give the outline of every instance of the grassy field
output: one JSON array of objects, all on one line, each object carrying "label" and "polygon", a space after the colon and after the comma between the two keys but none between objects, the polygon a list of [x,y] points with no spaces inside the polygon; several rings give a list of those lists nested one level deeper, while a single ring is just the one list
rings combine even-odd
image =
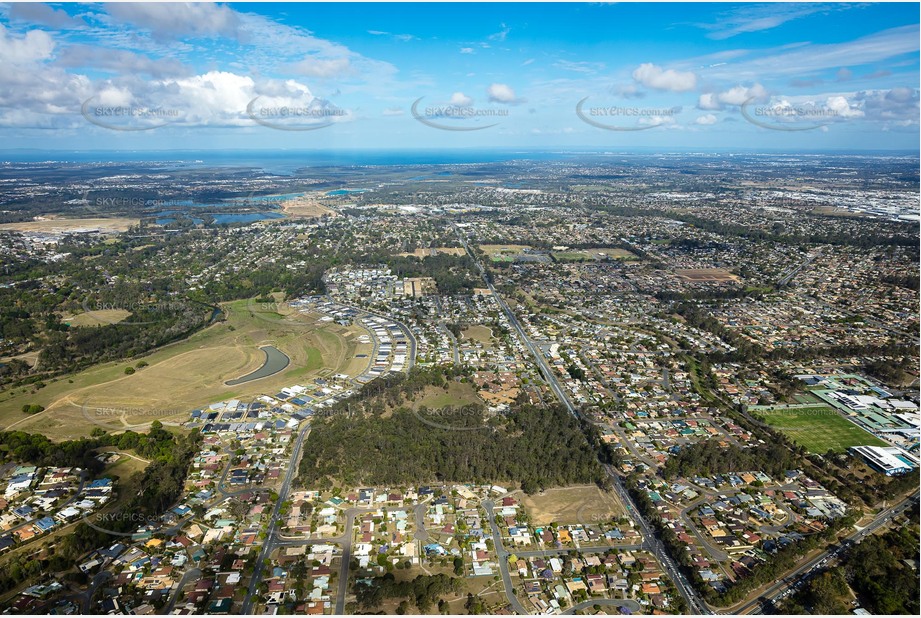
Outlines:
[{"label": "grassy field", "polygon": [[492,261],[508,261],[514,256],[520,254],[526,249],[530,249],[530,246],[526,245],[509,244],[503,245],[495,245],[486,244],[478,246]]},{"label": "grassy field", "polygon": [[613,492],[605,492],[593,484],[549,489],[539,494],[522,496],[521,502],[530,514],[532,522],[536,525],[545,525],[555,522],[562,524],[589,523],[625,516],[624,506]]},{"label": "grassy field", "polygon": [[77,314],[72,316],[62,316],[62,321],[73,327],[92,327],[121,322],[131,315],[131,312],[123,309],[100,309]]},{"label": "grassy field", "polygon": [[465,340],[472,340],[480,343],[485,347],[492,347],[492,332],[490,328],[482,325],[472,325],[463,331],[462,334]]},{"label": "grassy field", "polygon": [[583,261],[592,261],[606,259],[610,259],[633,260],[638,259],[636,255],[626,250],[618,248],[590,248],[586,249],[576,249],[569,251],[553,252],[552,255],[555,260],[561,262],[574,261],[578,262]]},{"label": "grassy field", "polygon": [[[81,372],[60,378],[34,393],[19,388],[0,397],[0,428],[39,432],[55,440],[71,439],[87,435],[101,420],[106,427],[145,429],[153,419],[168,424],[186,421],[189,410],[218,401],[275,393],[282,387],[338,372],[357,372],[367,365],[367,359],[355,359],[357,344],[353,339],[362,332],[358,327],[344,327],[332,322],[318,322],[315,316],[297,314],[284,305],[273,311],[255,302],[238,301],[224,305],[228,320],[213,325],[187,339],[160,349],[139,359],[101,364]],[[277,374],[235,386],[226,386],[224,382],[249,373],[262,365],[264,358],[260,345],[273,345],[288,356],[291,362],[286,369]],[[23,404],[39,404],[47,409],[43,412],[28,417],[21,410]],[[127,376],[123,369],[137,364],[141,359],[150,365]]]},{"label": "grassy field", "polygon": [[422,392],[412,403],[412,409],[417,410],[424,405],[429,409],[438,409],[453,406],[458,407],[476,403],[481,404],[483,403],[470,383],[460,383],[451,381],[448,385],[448,390],[436,387],[426,387]]},{"label": "grassy field", "polygon": [[804,408],[778,408],[770,410],[757,410],[757,414],[761,415],[771,427],[781,431],[791,439],[811,452],[821,454],[831,450],[842,452],[849,447],[862,445],[885,446],[886,443],[865,431],[830,408],[823,406]]}]

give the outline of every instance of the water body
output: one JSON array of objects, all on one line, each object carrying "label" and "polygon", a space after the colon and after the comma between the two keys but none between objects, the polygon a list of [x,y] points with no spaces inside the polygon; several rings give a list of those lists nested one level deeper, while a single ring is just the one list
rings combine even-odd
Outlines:
[{"label": "water body", "polygon": [[367,191],[367,189],[340,189],[336,190],[330,191],[325,194],[328,196],[340,196],[354,194],[359,194]]},{"label": "water body", "polygon": [[283,219],[285,214],[276,212],[259,212],[257,213],[239,213],[217,214],[212,214],[216,224],[243,223],[249,223],[262,220],[275,219]]},{"label": "water body", "polygon": [[263,346],[259,348],[262,350],[266,357],[262,366],[256,370],[246,375],[236,379],[225,382],[226,385],[232,386],[241,384],[256,380],[276,374],[286,368],[290,363],[289,357],[273,346]]}]

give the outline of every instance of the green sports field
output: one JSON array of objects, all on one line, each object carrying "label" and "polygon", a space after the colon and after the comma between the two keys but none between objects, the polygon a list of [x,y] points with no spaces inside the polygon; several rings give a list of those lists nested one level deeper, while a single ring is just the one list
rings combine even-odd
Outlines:
[{"label": "green sports field", "polygon": [[830,449],[836,451],[845,451],[848,447],[862,445],[886,446],[885,442],[873,436],[842,416],[836,411],[824,405],[806,408],[787,408],[761,409],[756,412],[765,418],[766,423],[773,428],[781,431],[791,439],[811,452],[822,454]]}]

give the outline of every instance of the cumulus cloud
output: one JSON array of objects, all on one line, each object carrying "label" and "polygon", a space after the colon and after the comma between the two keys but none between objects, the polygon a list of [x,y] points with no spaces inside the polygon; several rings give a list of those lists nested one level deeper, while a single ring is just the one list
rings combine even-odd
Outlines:
[{"label": "cumulus cloud", "polygon": [[853,96],[855,102],[861,106],[869,120],[887,122],[902,126],[917,126],[921,115],[921,105],[919,105],[919,90],[910,88],[894,88],[887,90],[860,91]]},{"label": "cumulus cloud", "polygon": [[712,114],[707,114],[698,117],[695,121],[695,124],[704,126],[716,124],[717,120],[716,116]]},{"label": "cumulus cloud", "polygon": [[751,101],[763,101],[767,95],[767,91],[759,84],[757,83],[750,87],[740,86],[733,87],[729,90],[719,94],[717,97],[720,103],[737,106],[744,104]]},{"label": "cumulus cloud", "polygon": [[487,92],[490,102],[509,104],[513,105],[524,102],[516,96],[514,90],[508,85],[500,83],[493,83],[487,88]]},{"label": "cumulus cloud", "polygon": [[760,84],[757,83],[750,87],[739,85],[720,93],[705,93],[699,96],[697,107],[702,110],[721,110],[727,105],[736,106],[740,106],[746,103],[757,102],[762,102],[766,100],[768,96],[766,89]]},{"label": "cumulus cloud", "polygon": [[465,95],[461,91],[453,93],[449,102],[450,104],[455,106],[466,107],[472,104],[473,99]]},{"label": "cumulus cloud", "polygon": [[0,23],[0,63],[12,65],[21,65],[45,60],[50,58],[55,48],[55,44],[50,34],[41,30],[31,30],[20,36],[8,32],[4,26]]},{"label": "cumulus cloud", "polygon": [[660,67],[651,63],[644,63],[634,70],[632,76],[634,80],[649,88],[677,92],[689,91],[695,88],[697,80],[696,75],[692,72],[681,72],[671,69],[664,70]]}]

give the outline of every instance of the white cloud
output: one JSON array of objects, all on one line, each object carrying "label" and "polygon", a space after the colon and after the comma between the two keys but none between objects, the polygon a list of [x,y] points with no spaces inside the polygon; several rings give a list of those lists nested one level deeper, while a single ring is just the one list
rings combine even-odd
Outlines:
[{"label": "white cloud", "polygon": [[37,62],[49,59],[54,51],[55,44],[50,34],[41,30],[30,30],[22,37],[7,33],[7,29],[0,23],[0,64],[19,65]]},{"label": "white cloud", "polygon": [[649,88],[679,92],[691,90],[696,86],[696,75],[692,72],[680,72],[672,69],[664,70],[653,63],[644,63],[634,70],[632,76],[638,82]]},{"label": "white cloud", "polygon": [[707,114],[698,117],[695,121],[695,124],[704,126],[716,124],[717,120],[716,116],[712,114]]},{"label": "white cloud", "polygon": [[463,47],[461,48],[460,49],[460,53],[463,54],[470,54],[474,53],[474,52],[473,48],[469,47]]},{"label": "white cloud", "polygon": [[85,68],[98,71],[109,71],[121,74],[147,74],[157,78],[185,76],[193,72],[177,60],[172,58],[154,59],[126,50],[109,49],[95,46],[78,44],[63,48],[53,64],[66,68]]},{"label": "white cloud", "polygon": [[505,84],[497,83],[492,83],[487,89],[489,101],[494,102],[508,104],[517,104],[523,102],[517,98],[512,88]]},{"label": "white cloud", "polygon": [[452,94],[449,104],[462,107],[466,107],[472,105],[473,99],[465,95],[461,92],[456,92]]},{"label": "white cloud", "polygon": [[142,3],[112,3],[104,5],[107,12],[118,21],[149,31],[156,40],[180,39],[186,37],[210,37],[221,36],[234,39],[241,39],[241,23],[238,13],[225,5],[205,3]]},{"label": "white cloud", "polygon": [[721,110],[726,105],[740,106],[749,102],[762,102],[766,100],[768,96],[766,89],[760,84],[757,83],[750,87],[739,85],[720,93],[705,93],[699,96],[697,107],[702,110]]},{"label": "white cloud", "polygon": [[756,83],[752,87],[738,86],[734,87],[729,90],[719,94],[717,97],[720,103],[738,106],[750,101],[754,102],[766,100],[767,92],[760,84]]},{"label": "white cloud", "polygon": [[382,115],[386,117],[402,116],[406,112],[401,108],[387,108],[383,110]]},{"label": "white cloud", "polygon": [[28,2],[15,2],[10,5],[9,19],[26,21],[33,25],[42,25],[58,29],[68,29],[77,28],[87,25],[82,19],[72,17],[62,9],[55,9],[45,4]]},{"label": "white cloud", "polygon": [[697,107],[702,110],[718,110],[723,108],[717,99],[717,95],[714,93],[705,93],[699,96]]},{"label": "white cloud", "polygon": [[489,35],[488,39],[492,41],[503,42],[507,39],[506,38],[510,31],[510,30],[505,23],[501,24],[502,30],[496,33]]},{"label": "white cloud", "polygon": [[531,64],[536,61],[535,60],[534,58],[530,58],[522,62],[522,66],[526,66]]}]

